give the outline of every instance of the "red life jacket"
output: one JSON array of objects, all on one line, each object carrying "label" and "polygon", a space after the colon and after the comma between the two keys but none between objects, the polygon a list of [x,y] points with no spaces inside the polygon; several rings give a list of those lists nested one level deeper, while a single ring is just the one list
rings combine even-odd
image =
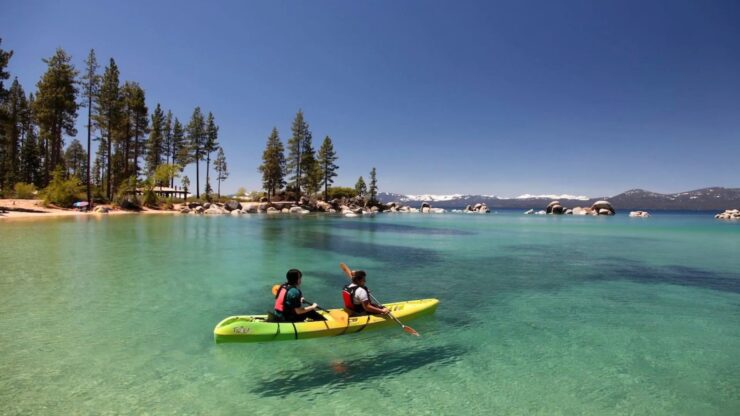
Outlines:
[{"label": "red life jacket", "polygon": [[351,311],[361,313],[366,312],[362,304],[354,304],[353,300],[356,290],[361,287],[367,291],[369,297],[370,291],[365,287],[356,285],[351,287],[350,288],[350,284],[343,286],[342,294],[344,306],[347,309]]},{"label": "red life jacket", "polygon": [[275,311],[279,312],[285,317],[292,316],[296,316],[294,308],[286,308],[285,304],[287,292],[292,288],[299,290],[299,297],[302,297],[302,294],[299,289],[293,286],[288,283],[283,283],[278,290],[274,306]]}]

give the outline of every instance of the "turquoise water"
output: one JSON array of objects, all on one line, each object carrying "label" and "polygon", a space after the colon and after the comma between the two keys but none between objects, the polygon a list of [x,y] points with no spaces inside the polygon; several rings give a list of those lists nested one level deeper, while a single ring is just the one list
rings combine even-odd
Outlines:
[{"label": "turquoise water", "polygon": [[[647,219],[522,216],[518,211],[485,215],[381,215],[371,218],[245,216],[241,217],[136,216],[0,222],[0,414],[370,414],[665,415],[740,415],[740,224],[716,221],[707,214],[659,214]],[[263,312],[271,307],[270,286],[281,281],[288,267],[304,270],[303,294],[326,307],[339,306],[344,278],[337,265],[340,261],[368,271],[368,283],[380,301],[435,297],[442,301],[436,315],[409,322],[423,337],[414,338],[395,328],[335,338],[264,344],[213,344],[212,329],[227,315]]]}]

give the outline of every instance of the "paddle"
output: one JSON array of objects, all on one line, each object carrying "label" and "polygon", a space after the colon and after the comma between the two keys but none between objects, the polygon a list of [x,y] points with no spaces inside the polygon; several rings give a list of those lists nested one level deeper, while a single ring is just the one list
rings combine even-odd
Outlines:
[{"label": "paddle", "polygon": [[[276,284],[271,289],[273,296],[277,296],[278,291],[281,285],[280,284]],[[304,299],[302,303],[306,305],[312,305],[313,303]],[[329,311],[317,305],[317,309],[318,309],[327,313],[329,313]]]},{"label": "paddle", "polygon": [[[389,311],[387,315],[391,317],[395,322],[399,324],[406,333],[416,336],[420,336],[420,334],[412,328],[404,324],[399,320]],[[352,281],[352,272],[348,266],[343,263],[338,264],[347,277]],[[377,304],[381,304],[372,294],[371,295],[368,290],[369,297]]]}]

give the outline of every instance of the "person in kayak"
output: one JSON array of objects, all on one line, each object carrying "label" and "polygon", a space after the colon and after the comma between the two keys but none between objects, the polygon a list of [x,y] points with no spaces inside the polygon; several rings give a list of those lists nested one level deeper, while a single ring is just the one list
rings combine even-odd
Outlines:
[{"label": "person in kayak", "polygon": [[302,277],[302,273],[297,269],[290,269],[286,275],[286,283],[282,284],[278,290],[276,297],[274,308],[276,317],[281,321],[288,322],[302,322],[309,318],[315,321],[322,321],[327,320],[315,310],[319,307],[316,303],[303,308],[304,299],[300,288]]},{"label": "person in kayak", "polygon": [[384,315],[389,313],[389,309],[381,305],[377,305],[371,302],[369,289],[365,286],[366,282],[366,272],[362,270],[352,271],[352,282],[344,287],[342,292],[345,309],[351,312],[352,315],[373,314],[382,314]]}]

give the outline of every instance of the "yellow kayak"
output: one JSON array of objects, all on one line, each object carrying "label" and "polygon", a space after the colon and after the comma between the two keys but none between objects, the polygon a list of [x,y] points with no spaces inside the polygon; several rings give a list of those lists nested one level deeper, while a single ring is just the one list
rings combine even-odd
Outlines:
[{"label": "yellow kayak", "polygon": [[[214,338],[217,343],[228,342],[258,342],[292,340],[342,335],[398,324],[389,317],[380,315],[369,315],[351,316],[343,309],[332,309],[325,311],[317,311],[328,320],[324,321],[288,322],[268,322],[268,315],[255,315],[233,316],[227,318],[218,323],[214,330]],[[439,299],[424,299],[384,304],[396,318],[403,321],[433,313],[439,303]]]}]

